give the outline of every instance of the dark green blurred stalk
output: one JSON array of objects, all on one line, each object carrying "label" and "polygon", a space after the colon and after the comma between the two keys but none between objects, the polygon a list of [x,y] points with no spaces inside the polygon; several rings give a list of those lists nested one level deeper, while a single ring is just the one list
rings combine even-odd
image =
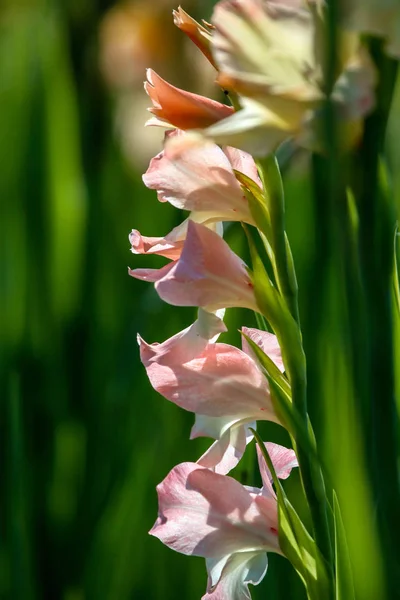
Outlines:
[{"label": "dark green blurred stalk", "polygon": [[368,340],[365,374],[368,382],[369,402],[366,424],[367,444],[371,478],[376,504],[376,515],[384,553],[388,598],[400,598],[400,557],[397,533],[400,529],[400,493],[398,472],[399,442],[398,436],[399,422],[396,408],[395,393],[392,290],[394,261],[393,242],[396,226],[396,218],[394,198],[388,187],[384,150],[386,130],[398,69],[397,62],[386,57],[383,51],[383,42],[373,39],[369,45],[379,76],[375,111],[366,121],[362,145],[358,159],[360,172],[358,198],[360,249],[362,280],[366,303]]},{"label": "dark green blurred stalk", "polygon": [[[308,394],[312,405],[328,402],[330,387],[336,384],[321,358],[323,351],[329,361],[326,345],[336,345],[338,352],[349,353],[348,335],[346,330],[349,325],[349,316],[346,304],[346,280],[355,274],[347,274],[352,264],[350,258],[350,229],[347,225],[348,221],[348,212],[345,182],[347,167],[346,162],[341,157],[334,102],[331,97],[339,69],[338,60],[338,47],[340,43],[337,30],[338,16],[338,4],[334,0],[327,3],[324,16],[315,11],[315,25],[319,34],[316,38],[320,44],[319,53],[322,53],[323,86],[326,100],[322,108],[322,120],[320,133],[324,155],[314,155],[312,159],[314,190],[316,240],[313,290],[315,310],[311,361],[316,361],[309,371],[311,382]],[[325,419],[329,413],[324,407],[325,425],[317,428],[317,437],[320,444],[324,436],[323,431],[335,432],[335,424]],[[326,463],[331,471],[333,452]],[[326,492],[331,500],[332,490],[328,487]],[[347,385],[351,387],[351,383],[348,378]],[[348,498],[343,498],[343,502],[348,502]]]},{"label": "dark green blurred stalk", "polygon": [[10,542],[11,554],[10,558],[11,574],[11,597],[17,600],[32,600],[36,597],[32,563],[32,497],[26,459],[25,436],[23,421],[23,407],[21,399],[21,387],[19,377],[16,372],[10,372],[8,384],[8,410],[7,421],[9,425],[7,454],[8,460],[8,467],[6,475],[8,490],[7,515],[8,519],[7,536]]},{"label": "dark green blurred stalk", "polygon": [[[358,504],[359,513],[369,514],[370,533],[364,547],[357,538],[356,528],[350,523],[349,533],[356,578],[356,594],[362,587],[360,566],[370,544],[375,544],[374,551],[379,555],[378,541],[374,536],[374,515],[371,497],[375,499],[385,567],[388,598],[397,598],[398,588],[394,557],[397,551],[389,533],[389,522],[394,531],[400,530],[399,523],[396,461],[398,456],[396,434],[397,423],[394,408],[392,322],[390,300],[392,291],[394,214],[388,198],[379,193],[379,165],[395,74],[393,69],[384,68],[382,52],[377,54],[380,80],[377,109],[367,122],[359,160],[360,170],[357,190],[359,222],[346,188],[350,179],[349,162],[340,150],[334,104],[330,99],[337,71],[337,2],[330,1],[327,10],[327,39],[325,67],[325,89],[328,99],[325,106],[324,123],[325,157],[313,156],[313,167],[317,244],[314,276],[318,278],[320,288],[315,337],[312,343],[319,353],[326,346],[336,348],[337,377],[342,373],[340,379],[329,381],[329,369],[323,370],[322,361],[312,372],[313,381],[312,392],[324,396],[325,430],[329,433],[334,424],[326,420],[331,411],[327,403],[331,395],[328,384],[335,385],[344,395],[336,407],[338,424],[343,416],[353,421],[353,428],[349,427],[345,446],[353,451],[353,477],[366,483],[351,490],[345,487],[347,468],[341,464],[345,457],[340,451],[335,455],[329,451],[340,501],[346,513],[350,514],[350,502]],[[379,564],[376,564],[375,584],[382,598],[383,591],[379,582]],[[364,462],[371,474],[370,487],[368,491],[368,474]],[[370,598],[378,597],[370,588]],[[357,239],[358,230],[360,235],[360,251]],[[363,190],[359,198],[359,187]]]}]

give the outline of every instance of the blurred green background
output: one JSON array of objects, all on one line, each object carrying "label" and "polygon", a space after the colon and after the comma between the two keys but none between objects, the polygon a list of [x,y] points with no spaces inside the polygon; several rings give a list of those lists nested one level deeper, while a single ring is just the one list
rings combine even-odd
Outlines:
[{"label": "blurred green background", "polygon": [[[155,486],[179,462],[198,459],[209,441],[188,439],[193,417],[164,400],[151,389],[139,360],[136,338],[138,330],[147,341],[162,341],[194,321],[194,309],[178,309],[162,304],[151,286],[128,277],[127,267],[162,263],[130,255],[128,235],[133,227],[148,235],[163,235],[183,219],[176,209],[157,203],[156,194],[146,189],[140,180],[151,156],[161,150],[161,132],[143,128],[148,102],[142,87],[145,67],[151,66],[172,83],[200,93],[213,94],[212,75],[200,54],[172,24],[171,10],[177,5],[169,0],[117,3],[102,0],[37,1],[3,0],[0,9],[0,232],[1,264],[0,281],[1,357],[0,598],[18,600],[51,599],[75,600],[198,599],[205,592],[206,578],[203,559],[179,556],[148,535],[157,513]],[[301,166],[286,178],[289,208],[288,225],[300,281],[305,283],[303,303],[305,328],[312,329],[313,308],[307,295],[308,263],[313,234],[308,184]],[[271,567],[264,582],[253,593],[253,598],[305,598],[288,562],[271,555]],[[252,314],[228,311],[229,341],[239,342],[238,327],[242,324],[255,325]],[[196,17],[210,18],[213,1],[190,0],[183,6]],[[244,238],[238,225],[228,230],[228,240],[245,257]],[[283,430],[270,425],[268,438],[287,443]]]}]

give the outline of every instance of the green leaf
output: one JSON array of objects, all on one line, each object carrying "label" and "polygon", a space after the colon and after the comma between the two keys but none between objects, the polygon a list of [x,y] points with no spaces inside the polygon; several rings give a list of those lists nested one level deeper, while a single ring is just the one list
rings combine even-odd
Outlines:
[{"label": "green leaf", "polygon": [[339,502],[335,491],[333,491],[333,507],[334,517],[335,539],[335,553],[336,575],[336,600],[355,600],[355,595],[352,571],[349,553],[344,526],[342,519]]},{"label": "green leaf", "polygon": [[320,600],[327,597],[327,592],[329,585],[325,565],[315,542],[307,530],[296,511],[288,499],[276,473],[265,445],[256,431],[251,429],[262,454],[271,473],[277,496],[278,502],[279,534],[280,545],[284,554],[289,560],[300,576],[307,590],[308,598],[312,600]]}]

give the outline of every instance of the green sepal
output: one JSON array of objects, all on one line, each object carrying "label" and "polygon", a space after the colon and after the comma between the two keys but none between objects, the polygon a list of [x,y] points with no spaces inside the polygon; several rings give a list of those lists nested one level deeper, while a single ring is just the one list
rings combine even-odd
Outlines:
[{"label": "green sepal", "polygon": [[234,170],[234,173],[236,178],[240,184],[243,191],[249,203],[250,212],[256,226],[266,237],[269,240],[271,236],[271,224],[270,217],[266,202],[262,191],[258,185],[248,176],[238,171]]},{"label": "green sepal", "polygon": [[291,402],[291,393],[290,384],[288,380],[271,359],[262,349],[258,344],[251,339],[248,335],[241,331],[241,335],[245,338],[254,354],[268,378],[269,379],[273,379],[275,383],[279,386],[290,404]]}]

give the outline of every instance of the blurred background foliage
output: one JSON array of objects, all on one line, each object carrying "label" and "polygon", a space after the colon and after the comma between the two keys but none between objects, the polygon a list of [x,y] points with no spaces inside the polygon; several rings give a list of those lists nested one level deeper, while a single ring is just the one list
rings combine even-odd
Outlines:
[{"label": "blurred background foliage", "polygon": [[[140,180],[150,158],[161,149],[162,132],[143,128],[148,101],[141,85],[149,65],[169,81],[190,90],[219,97],[208,64],[172,24],[171,10],[176,3],[166,0],[114,3],[107,0],[3,0],[0,9],[0,185],[1,207],[0,230],[1,265],[0,280],[1,359],[0,598],[17,600],[52,599],[74,600],[199,599],[207,584],[203,560],[176,555],[147,534],[157,513],[155,486],[177,462],[197,459],[209,441],[188,439],[193,417],[161,398],[151,389],[137,355],[136,332],[149,341],[163,341],[192,322],[196,311],[171,307],[160,302],[152,287],[127,276],[127,267],[142,263],[129,252],[128,233],[134,226],[147,235],[163,235],[182,220],[176,209],[157,203],[156,194],[146,189]],[[306,340],[313,327],[313,303],[309,269],[314,227],[305,159],[301,158],[285,176],[288,200],[288,228],[299,276]],[[253,597],[304,599],[303,591],[288,562],[271,555],[268,575]],[[238,344],[240,324],[255,325],[253,315],[244,311],[227,311],[228,340]],[[199,18],[210,18],[213,0],[188,0],[183,7]],[[227,230],[227,239],[243,257],[247,256],[240,225]],[[251,451],[239,474],[243,482],[256,483],[247,467],[255,459]],[[289,442],[278,426],[263,426],[272,441]],[[316,419],[321,417],[317,403],[310,408]],[[328,439],[342,443],[339,429]],[[298,486],[297,474],[287,486]],[[156,257],[145,262],[158,264]]]}]

